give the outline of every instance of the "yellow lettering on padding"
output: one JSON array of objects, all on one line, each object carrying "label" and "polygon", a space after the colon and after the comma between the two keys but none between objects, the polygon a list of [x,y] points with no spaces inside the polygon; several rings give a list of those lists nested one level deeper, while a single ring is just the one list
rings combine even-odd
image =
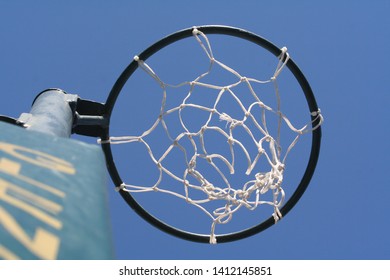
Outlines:
[{"label": "yellow lettering on padding", "polygon": [[42,189],[51,193],[59,197],[63,198],[65,197],[65,193],[55,188],[38,181],[35,180],[21,174],[20,175],[21,164],[17,162],[10,160],[6,158],[0,158],[0,172],[3,172],[12,176],[27,183]]},{"label": "yellow lettering on padding", "polygon": [[72,164],[60,158],[55,157],[49,154],[38,151],[25,147],[3,142],[0,142],[0,149],[8,154],[26,162],[52,170],[53,170],[68,174],[75,174],[76,171]]},{"label": "yellow lettering on padding", "polygon": [[6,159],[7,158],[0,158],[0,170],[4,171],[5,172],[14,176],[18,175],[20,173],[21,165],[20,163]]},{"label": "yellow lettering on padding", "polygon": [[4,209],[0,206],[0,222],[12,236],[20,242],[30,251],[39,258],[44,259],[56,259],[57,257],[60,241],[58,237],[42,228],[36,228],[35,234],[33,238],[30,238],[23,229],[11,215]]},{"label": "yellow lettering on padding", "polygon": [[[46,211],[54,214],[58,214],[62,210],[62,206],[53,202],[49,200],[17,186],[0,178],[0,199],[22,210],[38,219],[47,224],[57,229],[62,229],[62,222],[39,209],[40,208]],[[8,193],[10,189],[16,196],[12,196]],[[34,205],[38,207],[34,207]]]},{"label": "yellow lettering on padding", "polygon": [[0,244],[0,259],[11,260],[18,260],[20,259],[17,255],[6,248]]}]

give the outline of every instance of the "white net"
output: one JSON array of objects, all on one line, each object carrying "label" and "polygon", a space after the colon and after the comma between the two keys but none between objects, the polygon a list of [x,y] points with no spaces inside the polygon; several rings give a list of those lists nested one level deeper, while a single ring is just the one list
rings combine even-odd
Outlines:
[{"label": "white net", "polygon": [[[106,141],[112,144],[142,143],[159,173],[158,179],[152,186],[146,186],[124,183],[116,189],[131,192],[160,192],[175,196],[200,209],[211,218],[210,243],[216,243],[216,225],[225,224],[232,220],[234,213],[243,208],[254,210],[261,205],[270,205],[273,209],[273,216],[276,223],[282,216],[280,210],[286,197],[282,185],[286,158],[301,136],[317,128],[322,122],[321,112],[311,112],[316,119],[297,129],[281,110],[278,78],[289,59],[287,49],[283,48],[277,64],[269,80],[260,80],[243,76],[232,68],[215,58],[209,39],[204,33],[194,28],[193,36],[209,60],[209,69],[192,80],[173,85],[164,82],[152,67],[137,57],[133,58],[142,69],[158,83],[162,92],[162,101],[159,115],[153,124],[140,135],[132,136],[111,137]],[[147,139],[158,127],[162,127],[170,143],[162,154],[156,155]],[[218,85],[205,82],[205,78],[212,73],[215,66],[235,76],[236,82],[224,85]],[[205,134],[210,132],[217,133],[229,147],[227,154],[216,153],[209,149]],[[255,85],[272,84],[275,92],[275,109],[264,103],[255,89]],[[184,118],[183,114],[189,109],[202,111],[208,116],[200,128],[194,131],[189,123],[191,119]],[[191,97],[199,93],[204,89],[216,91],[216,100],[208,106],[193,103]],[[173,151],[179,151],[185,160],[175,163],[184,165],[184,171],[180,174],[172,170],[164,163]],[[227,95],[239,105],[240,117],[234,116],[221,110],[220,101]],[[184,98],[178,106],[171,107],[167,106],[171,89],[184,89]],[[246,181],[238,185],[229,181],[229,174],[235,174],[238,165],[245,165]],[[294,136],[286,149],[282,149],[281,140],[281,125],[287,126]],[[213,178],[208,178],[198,165],[206,163],[220,179],[217,184]],[[251,97],[252,102],[246,103],[242,102],[235,89],[244,86]],[[180,132],[172,133],[168,117],[175,114],[180,121]],[[277,128],[272,136],[267,125],[267,114],[272,114],[277,120]],[[167,188],[162,184],[164,176],[168,176],[178,183],[174,188]],[[268,166],[267,170],[258,170],[259,160],[264,159]],[[244,154],[245,163],[235,161],[237,151]],[[207,204],[212,201],[221,203],[217,208],[211,209]],[[249,141],[243,142],[237,134],[245,134]],[[191,194],[195,192],[202,193],[195,198]],[[313,121],[319,124],[313,128]],[[183,145],[185,140],[191,145]],[[219,118],[219,122],[212,121]]]}]

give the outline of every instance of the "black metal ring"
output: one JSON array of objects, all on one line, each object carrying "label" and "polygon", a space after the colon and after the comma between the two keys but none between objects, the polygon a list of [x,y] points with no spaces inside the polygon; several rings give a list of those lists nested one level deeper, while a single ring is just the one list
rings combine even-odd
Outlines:
[{"label": "black metal ring", "polygon": [[[180,238],[197,242],[208,243],[210,236],[188,232],[176,228],[169,225],[158,219],[145,210],[128,192],[121,190],[120,194],[130,207],[144,219],[161,230]],[[306,169],[298,187],[286,203],[280,210],[284,217],[297,203],[307,188],[310,181],[315,170],[319,155],[321,139],[321,127],[319,127],[312,132],[312,143],[310,157]],[[255,34],[242,29],[226,26],[213,26],[195,27],[200,31],[206,34],[222,34],[240,38],[254,43],[262,47],[270,52],[277,57],[282,53],[281,49],[265,39]],[[138,63],[134,59],[122,73],[114,85],[109,95],[105,104],[105,115],[109,120],[115,104],[116,100],[127,81],[138,67]],[[152,45],[141,53],[138,57],[144,61],[157,52],[167,46],[180,40],[193,36],[193,28],[188,28],[172,34],[164,38]],[[318,111],[318,107],[310,85],[301,71],[290,57],[286,65],[295,77],[304,92],[308,105],[310,113]],[[216,236],[218,243],[230,242],[248,237],[258,233],[266,229],[275,223],[272,216],[266,220],[259,224],[250,228],[237,232]],[[102,148],[105,154],[108,169],[115,186],[120,186],[123,182],[115,165],[110,145],[109,143],[103,141]],[[109,140],[109,126],[102,136],[102,140]],[[313,123],[313,127],[317,126],[319,120],[315,121],[315,116],[312,116]]]}]

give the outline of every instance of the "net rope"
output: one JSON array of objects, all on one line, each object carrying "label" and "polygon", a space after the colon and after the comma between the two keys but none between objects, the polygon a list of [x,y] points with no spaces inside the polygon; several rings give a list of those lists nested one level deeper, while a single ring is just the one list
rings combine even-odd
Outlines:
[{"label": "net rope", "polygon": [[[215,230],[217,224],[225,224],[232,220],[234,213],[244,207],[250,210],[254,210],[260,205],[266,204],[273,207],[273,217],[276,223],[282,216],[280,210],[285,198],[285,192],[282,187],[286,158],[298,141],[301,135],[311,132],[322,124],[323,118],[320,111],[310,113],[314,116],[313,120],[300,128],[296,128],[288,118],[281,111],[279,89],[277,79],[289,60],[289,55],[286,47],[282,48],[275,70],[271,77],[264,81],[242,76],[235,70],[215,58],[209,39],[206,35],[197,29],[193,27],[193,36],[209,60],[209,69],[194,80],[174,85],[165,83],[146,62],[135,55],[134,59],[140,67],[158,83],[162,90],[163,95],[159,116],[151,127],[138,136],[128,136],[110,137],[107,141],[100,140],[101,143],[119,144],[139,142],[143,144],[159,172],[158,180],[151,186],[142,186],[124,183],[116,187],[117,191],[121,190],[132,193],[139,192],[160,192],[175,196],[200,209],[211,218],[210,243],[217,243]],[[230,174],[234,174],[236,169],[235,154],[235,146],[239,148],[244,154],[247,162],[246,174],[251,178],[241,186],[233,186],[217,163],[220,160],[228,169]],[[153,133],[160,124],[162,126],[171,144],[159,158],[154,154],[146,138]],[[215,131],[225,138],[229,146],[230,155],[224,155],[208,151],[204,136],[206,131]],[[237,82],[221,86],[201,81],[211,73],[215,64],[237,77]],[[190,131],[182,115],[187,108],[191,108],[204,111],[208,114],[208,119],[198,131]],[[172,151],[177,148],[183,153],[185,160],[185,169],[184,174],[178,175],[171,171],[164,165],[164,161]],[[276,97],[276,109],[264,104],[254,89],[253,84],[265,84],[271,82],[274,86]],[[207,88],[218,92],[214,105],[209,107],[192,103],[190,98],[198,88]],[[226,94],[230,94],[241,108],[243,115],[241,119],[234,118],[228,114],[217,109],[221,98]],[[215,185],[197,169],[197,164],[200,160],[205,161],[221,176],[225,186]],[[167,108],[166,104],[169,97],[168,92],[170,88],[179,88],[189,86],[189,91],[179,106],[172,108]],[[251,155],[242,142],[235,137],[235,131],[238,127],[243,128],[255,146],[257,151],[255,155]],[[281,144],[281,127],[284,122],[295,136],[283,155]],[[254,101],[246,107],[235,92],[235,88],[241,84],[246,85]],[[182,130],[178,135],[172,136],[167,123],[167,115],[178,114]],[[271,136],[267,128],[266,112],[276,114],[278,121],[277,135]],[[164,174],[179,182],[180,191],[174,191],[161,186]],[[256,165],[263,156],[269,164],[269,172],[254,172]],[[222,201],[224,206],[211,210],[204,205],[211,201]],[[190,192],[195,190],[201,192],[205,195],[205,199],[194,199],[190,198]],[[261,133],[261,139],[256,138],[247,121],[253,123],[256,130]],[[188,151],[180,142],[185,139],[191,143],[192,151]],[[216,117],[220,119],[221,126],[213,125],[210,120]],[[255,116],[253,112],[255,108],[260,108],[262,116]],[[267,193],[271,193],[270,199],[264,201],[263,196]]]}]

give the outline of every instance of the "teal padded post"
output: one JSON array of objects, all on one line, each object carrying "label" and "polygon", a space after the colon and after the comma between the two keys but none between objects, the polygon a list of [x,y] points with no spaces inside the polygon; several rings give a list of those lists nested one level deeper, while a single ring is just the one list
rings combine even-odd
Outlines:
[{"label": "teal padded post", "polygon": [[27,130],[17,126],[0,122],[0,259],[110,259],[114,258],[113,246],[109,219],[106,180],[106,173],[104,157],[100,147],[75,140]]}]

